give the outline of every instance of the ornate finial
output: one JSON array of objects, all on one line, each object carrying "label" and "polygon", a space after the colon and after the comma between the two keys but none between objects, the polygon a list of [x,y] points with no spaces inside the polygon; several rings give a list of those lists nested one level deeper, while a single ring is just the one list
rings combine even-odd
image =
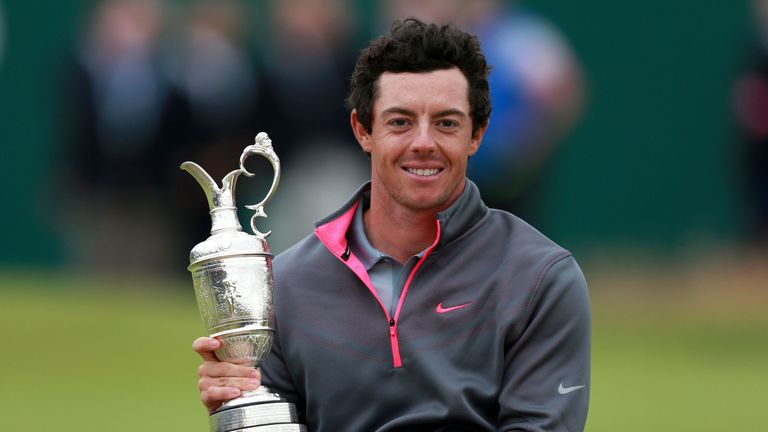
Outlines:
[{"label": "ornate finial", "polygon": [[263,156],[269,160],[277,172],[279,173],[279,159],[274,151],[271,140],[265,132],[259,132],[255,138],[254,144],[247,146],[241,155],[240,160],[240,170],[247,176],[253,176],[254,174],[249,172],[244,165],[246,159],[253,154],[258,154]]},{"label": "ornate finial", "polygon": [[265,132],[259,132],[255,138],[255,142],[254,142],[253,146],[260,149],[267,150],[271,151],[273,149],[271,140]]}]

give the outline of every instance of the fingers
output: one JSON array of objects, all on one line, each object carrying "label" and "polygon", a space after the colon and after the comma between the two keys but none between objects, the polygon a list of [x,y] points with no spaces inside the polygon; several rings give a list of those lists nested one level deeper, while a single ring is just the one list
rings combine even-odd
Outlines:
[{"label": "fingers", "polygon": [[241,390],[237,388],[225,387],[212,387],[204,391],[201,391],[201,400],[208,410],[210,414],[227,401],[240,396]]},{"label": "fingers", "polygon": [[205,361],[198,369],[198,374],[201,378],[205,377],[220,378],[250,378],[261,379],[260,370],[249,367],[226,362],[214,361]]},{"label": "fingers", "polygon": [[247,368],[249,373],[245,376],[214,376],[206,375],[207,371],[212,371],[217,374],[227,371],[241,372],[242,366],[233,365],[236,369],[221,367],[213,367],[219,365],[228,365],[225,363],[220,363],[216,364],[205,364],[199,368],[203,371],[198,384],[202,402],[211,413],[226,402],[241,395],[244,390],[255,390],[261,385],[260,374],[259,370]]},{"label": "fingers", "polygon": [[216,349],[220,348],[221,343],[218,339],[207,337],[198,337],[193,343],[193,350],[197,352],[205,362],[210,361],[214,362],[218,361],[214,353]]},{"label": "fingers", "polygon": [[249,366],[219,361],[213,352],[221,346],[221,341],[214,338],[200,337],[193,342],[193,349],[203,358],[203,363],[198,369],[199,378],[198,385],[202,401],[210,413],[226,402],[241,395],[243,390],[256,390],[261,385],[261,376],[260,371]]},{"label": "fingers", "polygon": [[260,386],[261,382],[259,378],[221,378],[201,377],[198,382],[198,386],[201,393],[212,388],[230,388],[244,391],[247,390],[255,390]]},{"label": "fingers", "polygon": [[198,384],[201,395],[201,399],[205,402],[216,401],[223,402],[232,398],[239,396],[241,391],[254,390],[258,389],[261,383],[259,379],[251,378],[214,378],[204,377],[199,380]]}]

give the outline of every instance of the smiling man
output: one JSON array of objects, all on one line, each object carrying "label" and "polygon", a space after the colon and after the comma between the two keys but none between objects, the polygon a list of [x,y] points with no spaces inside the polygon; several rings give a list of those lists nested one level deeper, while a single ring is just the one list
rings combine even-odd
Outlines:
[{"label": "smiling man", "polygon": [[371,160],[371,179],[338,211],[318,223],[314,233],[274,259],[276,339],[261,372],[215,360],[217,339],[197,338],[193,347],[204,358],[199,385],[203,402],[211,411],[230,399],[263,383],[295,403],[302,421],[313,431],[582,431],[588,408],[590,369],[590,316],[586,282],[571,255],[514,215],[485,207],[476,186],[466,178],[467,160],[479,149],[491,110],[488,95],[488,66],[475,37],[453,27],[429,25],[414,19],[399,23],[361,52],[352,79],[349,103],[353,133]]},{"label": "smiling man", "polygon": [[485,127],[485,123],[474,129],[468,99],[468,83],[461,71],[455,66],[448,69],[419,73],[382,73],[377,84],[377,94],[370,119],[361,119],[356,110],[352,111],[351,120],[353,131],[363,150],[370,154],[372,163],[371,206],[364,214],[367,239],[380,250],[402,262],[426,248],[436,236],[435,215],[449,207],[465,189],[467,159],[478,150]]}]

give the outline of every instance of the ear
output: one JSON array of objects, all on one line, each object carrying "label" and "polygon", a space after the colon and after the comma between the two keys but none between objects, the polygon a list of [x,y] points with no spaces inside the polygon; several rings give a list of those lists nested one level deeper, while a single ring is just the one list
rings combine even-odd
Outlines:
[{"label": "ear", "polygon": [[363,124],[359,121],[357,111],[353,110],[350,115],[350,121],[353,132],[357,140],[363,151],[370,154],[371,152],[371,139],[370,135],[367,131]]},{"label": "ear", "polygon": [[469,155],[471,156],[475,154],[478,150],[485,132],[488,126],[488,121],[484,125],[476,130],[471,139],[470,144]]}]

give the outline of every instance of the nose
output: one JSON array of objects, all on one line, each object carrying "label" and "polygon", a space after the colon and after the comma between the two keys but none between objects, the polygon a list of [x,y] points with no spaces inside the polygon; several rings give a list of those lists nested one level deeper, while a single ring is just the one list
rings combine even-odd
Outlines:
[{"label": "nose", "polygon": [[411,144],[411,150],[416,153],[430,153],[435,151],[436,145],[430,133],[428,125],[420,125],[417,130],[417,132]]}]

